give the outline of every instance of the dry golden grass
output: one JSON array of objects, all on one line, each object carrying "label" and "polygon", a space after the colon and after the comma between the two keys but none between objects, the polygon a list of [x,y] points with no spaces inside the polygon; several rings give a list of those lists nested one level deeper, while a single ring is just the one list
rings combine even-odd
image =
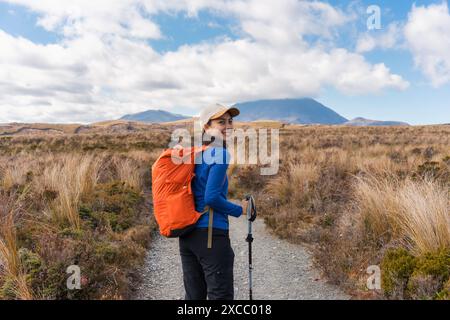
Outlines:
[{"label": "dry golden grass", "polygon": [[355,198],[358,211],[375,236],[381,238],[387,235],[400,239],[409,250],[416,255],[425,254],[429,252],[435,252],[450,247],[450,213],[448,190],[442,185],[435,181],[424,179],[414,181],[410,179],[399,180],[394,177],[381,179],[373,177],[359,178],[356,183],[355,190]]},{"label": "dry golden grass", "polygon": [[125,182],[128,186],[137,190],[142,190],[142,178],[141,173],[138,169],[134,160],[130,159],[122,159],[114,158],[114,162],[116,167],[119,180]]},{"label": "dry golden grass", "polygon": [[[274,233],[291,241],[307,244],[313,251],[316,262],[332,282],[342,284],[353,293],[366,281],[365,268],[371,264],[379,264],[390,248],[405,248],[417,258],[449,248],[449,221],[450,157],[450,126],[396,127],[289,126],[280,128],[280,172],[274,177],[261,176],[258,165],[230,166],[230,195],[238,199],[248,192],[255,195],[260,213]],[[173,126],[190,125],[190,120],[167,125],[147,125],[119,122],[103,123],[84,128],[77,134],[61,134],[0,136],[0,208],[10,196],[25,209],[27,218],[7,223],[15,225],[15,234],[4,232],[1,240],[2,270],[10,270],[8,278],[14,279],[15,298],[45,297],[56,298],[104,298],[127,297],[128,271],[138,265],[145,252],[143,248],[148,240],[151,220],[138,215],[137,211],[142,210],[142,195],[148,195],[150,190],[150,166],[169,141]],[[99,291],[72,296],[61,287],[66,275],[61,267],[71,263],[75,256],[83,262],[92,282],[98,284]],[[33,276],[17,257],[22,248],[28,249],[49,267]],[[118,283],[111,281],[109,270],[117,270]],[[0,278],[0,290],[5,287],[5,281]],[[267,123],[255,123],[252,127],[263,126]],[[245,127],[249,124],[238,123],[236,127]],[[19,200],[25,189],[29,191]]]},{"label": "dry golden grass", "polygon": [[[149,194],[150,188],[149,173],[151,164],[169,140],[168,130],[153,126],[140,126],[139,130],[122,132],[115,127],[110,131],[107,123],[100,130],[93,133],[53,135],[20,135],[0,138],[0,211],[10,212],[13,204],[21,208],[21,214],[12,220],[8,214],[2,214],[0,225],[0,299],[85,299],[89,298],[106,299],[127,297],[130,291],[131,274],[143,259],[151,232],[155,225],[150,216],[150,209],[144,201],[144,194]],[[84,289],[79,291],[68,291],[65,284],[67,277],[65,269],[77,260],[88,282]],[[141,132],[144,127],[153,129]]]},{"label": "dry golden grass", "polygon": [[3,198],[0,204],[2,206],[0,209],[0,282],[7,281],[9,293],[13,295],[18,299],[25,300],[31,300],[33,297],[27,281],[27,275],[23,270],[19,256],[16,229],[14,218],[19,203],[10,198]]},{"label": "dry golden grass", "polygon": [[21,164],[17,163],[13,163],[11,166],[5,167],[7,166],[0,167],[0,176],[2,177],[1,184],[2,182],[2,187],[6,189],[9,189],[15,185],[19,185],[24,183],[25,179],[26,171],[25,172],[26,167]]},{"label": "dry golden grass", "polygon": [[[321,126],[287,126],[281,131],[280,172],[267,181],[264,188],[252,187],[251,181],[258,181],[258,170],[252,175],[246,175],[248,189],[234,196],[240,197],[245,193],[251,192],[255,194],[266,223],[280,237],[310,245],[315,255],[316,261],[332,282],[344,285],[353,293],[360,287],[365,285],[367,265],[380,263],[387,249],[404,247],[413,255],[419,257],[435,254],[450,248],[449,240],[450,140],[450,126],[396,127],[364,127],[360,128]],[[237,167],[232,169],[236,181],[242,180],[243,170]],[[239,191],[239,185],[232,180],[231,187]]]},{"label": "dry golden grass", "polygon": [[436,252],[445,249],[450,248],[450,213],[449,194],[447,188],[432,181],[426,181],[414,182],[408,179],[399,191],[398,196],[401,209],[398,219],[398,224],[404,235],[407,247],[416,255],[425,254],[429,252]]},{"label": "dry golden grass", "polygon": [[127,157],[135,160],[136,161],[143,163],[147,163],[150,165],[155,161],[161,152],[161,150],[157,149],[156,150],[148,151],[138,150],[134,150],[126,153]]},{"label": "dry golden grass", "polygon": [[35,188],[38,189],[57,192],[58,195],[49,208],[51,217],[60,223],[68,222],[71,227],[77,230],[80,230],[80,218],[78,213],[80,198],[83,193],[91,192],[95,187],[99,177],[100,159],[91,155],[87,156],[83,155],[72,154],[63,156],[59,159],[54,159],[49,166],[45,167],[43,173],[39,178],[35,180]]}]

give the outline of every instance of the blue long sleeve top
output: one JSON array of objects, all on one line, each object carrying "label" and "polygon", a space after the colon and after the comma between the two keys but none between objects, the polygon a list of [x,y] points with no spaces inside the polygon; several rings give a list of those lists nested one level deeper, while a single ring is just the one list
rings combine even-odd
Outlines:
[{"label": "blue long sleeve top", "polygon": [[[242,213],[242,207],[227,200],[228,186],[228,181],[227,172],[230,156],[229,152],[225,148],[219,147],[209,147],[202,153],[196,156],[202,157],[201,163],[195,163],[195,175],[192,181],[192,190],[194,195],[196,212],[204,212],[207,205],[213,209],[213,228],[216,228],[228,230],[229,226],[228,215],[239,217]],[[208,227],[209,217],[208,211],[197,221],[196,228]]]}]

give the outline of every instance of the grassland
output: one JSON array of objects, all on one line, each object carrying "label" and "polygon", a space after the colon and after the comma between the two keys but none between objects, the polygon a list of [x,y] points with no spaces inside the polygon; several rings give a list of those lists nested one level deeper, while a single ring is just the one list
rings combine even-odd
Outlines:
[{"label": "grassland", "polygon": [[[276,176],[261,176],[258,165],[230,165],[230,197],[240,198],[247,193],[254,193],[261,214],[269,228],[281,238],[308,246],[314,254],[316,264],[331,282],[338,284],[358,298],[429,299],[450,299],[450,237],[449,195],[450,187],[450,126],[394,127],[277,126],[281,131],[280,170]],[[165,125],[146,125],[128,122],[113,122],[87,126],[59,125],[52,131],[40,124],[37,131],[30,125],[3,126],[0,138],[0,299],[117,299],[129,297],[137,266],[141,264],[155,224],[151,216],[150,167],[163,147],[167,146],[172,128],[190,123],[177,123]],[[83,275],[82,290],[69,291],[66,286],[66,267],[73,264],[80,265]],[[366,268],[371,265],[381,266],[382,290],[366,290]]]},{"label": "grassland", "polygon": [[[260,177],[258,166],[236,166],[231,169],[233,173],[232,194],[238,198],[250,191],[256,195],[261,212],[265,218],[266,223],[279,237],[309,246],[314,253],[316,263],[330,281],[343,287],[357,298],[430,299],[449,299],[450,243],[450,126],[396,127],[326,127],[299,127],[281,132],[281,166],[279,174],[273,177]],[[382,290],[366,290],[367,268],[372,265],[381,267]]]},{"label": "grassland", "polygon": [[[80,134],[33,134],[5,136],[0,139],[0,298],[7,299],[119,299],[129,297],[131,285],[135,277],[134,271],[142,262],[155,224],[151,216],[150,167],[163,147],[167,145],[168,132],[155,130],[117,133],[109,127],[103,132]],[[79,265],[82,276],[82,290],[68,290],[66,284],[67,275],[66,270],[69,265]]]}]

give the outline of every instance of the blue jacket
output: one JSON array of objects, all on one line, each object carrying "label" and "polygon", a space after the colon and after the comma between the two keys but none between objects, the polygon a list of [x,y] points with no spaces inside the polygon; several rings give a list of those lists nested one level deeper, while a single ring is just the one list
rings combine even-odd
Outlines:
[{"label": "blue jacket", "polygon": [[[192,181],[192,190],[194,195],[196,211],[201,212],[208,206],[213,209],[213,228],[216,228],[228,230],[229,226],[228,215],[239,217],[242,213],[242,207],[227,200],[228,186],[228,181],[227,172],[230,156],[229,152],[225,148],[219,147],[209,147],[203,153],[198,155],[199,158],[203,155],[201,163],[195,164],[195,176]],[[208,227],[209,217],[208,211],[197,222],[196,227]]]}]

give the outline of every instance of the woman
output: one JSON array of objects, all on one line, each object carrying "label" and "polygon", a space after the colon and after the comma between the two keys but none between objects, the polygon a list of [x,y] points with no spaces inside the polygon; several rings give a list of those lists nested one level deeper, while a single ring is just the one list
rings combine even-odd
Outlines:
[{"label": "woman", "polygon": [[[239,217],[246,211],[247,201],[243,200],[242,207],[227,200],[228,186],[227,168],[229,163],[230,155],[226,149],[226,136],[233,128],[233,118],[239,114],[239,110],[235,108],[229,108],[216,104],[202,110],[199,121],[203,130],[204,141],[206,137],[213,138],[211,142],[204,142],[210,146],[198,156],[203,158],[195,164],[195,176],[192,182],[192,188],[195,200],[196,210],[200,212],[205,212],[198,221],[195,230],[179,239],[180,252],[182,263],[184,285],[186,293],[185,300],[203,300],[207,298],[211,300],[232,300],[234,296],[233,276],[234,254],[230,244],[228,216]],[[208,227],[212,221],[211,231],[208,235]],[[206,210],[209,206],[211,212]]]}]

